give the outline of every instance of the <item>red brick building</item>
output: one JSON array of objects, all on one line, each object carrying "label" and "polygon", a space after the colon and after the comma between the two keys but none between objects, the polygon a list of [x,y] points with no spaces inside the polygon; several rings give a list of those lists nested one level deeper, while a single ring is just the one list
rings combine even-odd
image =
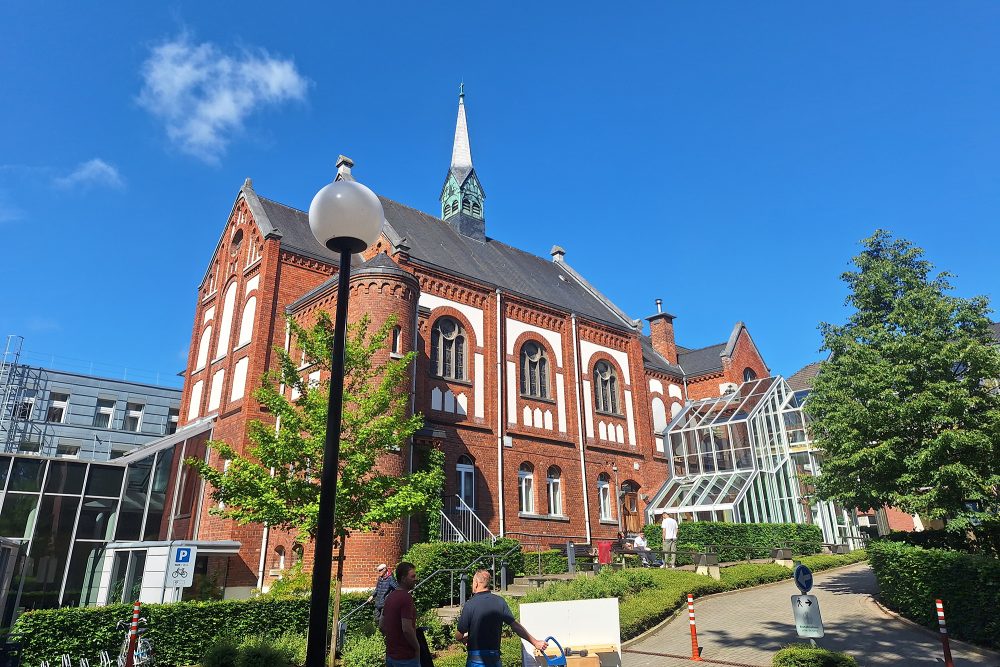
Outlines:
[{"label": "red brick building", "polygon": [[[770,374],[746,327],[738,322],[725,343],[692,350],[677,344],[673,316],[661,311],[648,318],[650,334],[572,268],[558,245],[545,260],[486,235],[485,194],[472,163],[464,101],[460,99],[452,162],[442,189],[440,219],[381,196],[386,218],[380,240],[355,261],[351,277],[350,319],[369,313],[377,325],[394,313],[400,326],[387,355],[417,350],[412,408],[426,417],[419,442],[442,448],[446,458],[446,494],[466,502],[492,533],[544,545],[614,536],[619,529],[639,530],[647,500],[670,476],[661,433],[686,400],[721,395],[747,379]],[[286,315],[308,323],[319,309],[333,312],[338,258],[312,238],[304,211],[258,196],[249,178],[239,191],[197,295],[181,411],[182,424],[215,416],[213,437],[243,449],[249,420],[269,418],[251,397],[253,387],[275,362],[274,345],[289,347]],[[256,526],[239,526],[206,513],[211,501],[206,489],[194,540],[239,540],[241,566],[228,569],[227,585],[235,594],[267,583],[293,560],[290,537]],[[348,543],[345,585],[369,585],[375,563],[396,561],[418,534],[409,521],[374,534],[353,536]],[[408,448],[384,464],[402,472],[411,464]],[[352,161],[341,157],[336,178],[351,179]]]}]

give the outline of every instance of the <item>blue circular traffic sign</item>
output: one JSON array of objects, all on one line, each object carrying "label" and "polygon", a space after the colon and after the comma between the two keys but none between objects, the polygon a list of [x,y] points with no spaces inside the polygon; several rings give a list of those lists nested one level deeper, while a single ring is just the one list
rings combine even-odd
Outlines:
[{"label": "blue circular traffic sign", "polygon": [[793,569],[793,578],[797,586],[803,595],[807,593],[811,590],[813,583],[813,576],[811,570],[805,565],[800,563]]}]

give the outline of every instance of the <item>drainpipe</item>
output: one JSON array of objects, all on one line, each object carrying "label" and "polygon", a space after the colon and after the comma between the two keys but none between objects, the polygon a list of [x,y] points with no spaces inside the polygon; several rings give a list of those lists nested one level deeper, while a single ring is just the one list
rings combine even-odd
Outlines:
[{"label": "drainpipe", "polygon": [[575,367],[575,383],[577,402],[580,466],[583,495],[583,503],[586,532],[586,543],[590,544],[592,540],[591,523],[589,508],[589,498],[585,459],[585,429],[584,404],[582,392],[582,371],[580,361],[578,338],[578,325],[576,315],[572,313],[571,318],[573,351]]},{"label": "drainpipe", "polygon": [[499,524],[499,536],[503,537],[505,533],[505,518],[503,462],[504,432],[503,424],[504,414],[503,406],[505,396],[504,363],[504,348],[502,336],[502,297],[500,287],[495,290],[496,302],[496,351],[497,393],[497,469],[499,510],[498,514]]},{"label": "drainpipe", "polygon": [[[263,584],[267,550],[269,539],[269,527],[266,523],[263,530],[260,555],[258,567],[257,588],[262,590]],[[286,321],[285,345],[284,350],[287,355],[290,351],[290,329]],[[280,415],[277,415],[275,425],[275,431],[277,434],[280,430]],[[283,395],[285,388],[285,384],[281,383],[279,387],[279,393]],[[273,478],[274,472],[273,467],[270,472]],[[227,566],[227,577],[228,575],[228,564]]]},{"label": "drainpipe", "polygon": [[[415,414],[416,383],[417,381],[417,357],[415,356],[411,369],[411,384],[410,415]],[[419,303],[414,308],[412,331],[411,351],[417,352],[418,343],[419,309]],[[408,516],[406,523],[406,547],[407,551],[411,545],[412,517]],[[408,469],[410,473],[414,473],[414,441],[411,436]],[[419,295],[416,297],[419,302]]]}]

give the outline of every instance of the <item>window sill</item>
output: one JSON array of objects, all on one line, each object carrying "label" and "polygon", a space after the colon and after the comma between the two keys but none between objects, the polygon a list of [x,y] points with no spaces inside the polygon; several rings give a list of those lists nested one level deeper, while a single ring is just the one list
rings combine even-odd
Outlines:
[{"label": "window sill", "polygon": [[599,522],[603,525],[608,525],[617,526],[618,524],[617,520],[611,519],[605,519],[601,518]]},{"label": "window sill", "polygon": [[237,345],[233,350],[234,353],[242,350],[250,345],[252,341],[247,341]]},{"label": "window sill", "polygon": [[615,413],[603,411],[595,409],[595,414],[602,416],[623,419],[625,419],[625,415],[621,413]]},{"label": "window sill", "polygon": [[262,262],[262,257],[259,257],[256,259],[244,269],[244,274],[248,273]]},{"label": "window sill", "polygon": [[390,352],[390,355],[389,355],[391,359],[401,359],[405,356],[401,353],[397,352]]},{"label": "window sill", "polygon": [[456,384],[471,387],[473,386],[473,382],[469,380],[459,379],[453,379],[441,376],[431,375],[431,379],[434,380],[450,384]]},{"label": "window sill", "polygon": [[213,358],[209,365],[213,365],[221,361],[226,358],[226,357],[228,355],[224,354],[214,359]]},{"label": "window sill", "polygon": [[554,405],[556,404],[556,400],[548,397],[541,397],[524,394],[519,394],[519,398],[522,400],[549,404]]}]

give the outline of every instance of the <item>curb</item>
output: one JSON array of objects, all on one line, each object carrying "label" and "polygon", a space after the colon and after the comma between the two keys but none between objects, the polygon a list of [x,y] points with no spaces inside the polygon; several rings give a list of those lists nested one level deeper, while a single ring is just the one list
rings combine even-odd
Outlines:
[{"label": "curb", "polygon": [[[920,630],[923,634],[939,643],[941,635],[937,632],[900,615],[887,607],[873,595],[870,599],[879,610],[888,616],[914,629]],[[949,633],[949,644],[960,649],[965,653],[974,657],[991,661],[998,660],[997,665],[1000,665],[1000,659],[995,651],[985,647],[981,647],[955,638]]]},{"label": "curb", "polygon": [[[676,618],[682,612],[686,612],[686,602],[666,618],[654,626],[646,630],[639,635],[621,643],[622,649],[628,648],[658,631]],[[695,598],[700,601],[718,597],[722,597],[747,591],[760,589],[782,585],[787,585],[790,580],[782,580],[764,584],[715,593]],[[867,560],[818,571],[823,574],[858,566],[862,564],[868,566]]]}]

